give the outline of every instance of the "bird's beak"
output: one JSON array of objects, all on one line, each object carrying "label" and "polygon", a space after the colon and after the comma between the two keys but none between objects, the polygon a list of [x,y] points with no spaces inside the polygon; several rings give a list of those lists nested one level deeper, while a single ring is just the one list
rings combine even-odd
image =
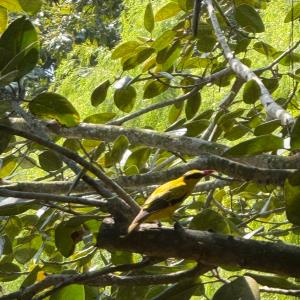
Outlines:
[{"label": "bird's beak", "polygon": [[215,172],[214,170],[205,170],[203,171],[204,175],[204,176],[208,176]]}]

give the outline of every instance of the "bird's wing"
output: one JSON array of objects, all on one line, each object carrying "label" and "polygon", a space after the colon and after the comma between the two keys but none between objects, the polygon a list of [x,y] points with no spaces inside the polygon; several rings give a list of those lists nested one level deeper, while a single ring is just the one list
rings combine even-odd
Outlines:
[{"label": "bird's wing", "polygon": [[180,180],[173,180],[157,188],[149,197],[146,201],[143,206],[143,210],[149,212],[147,213],[152,213],[173,205],[181,201],[185,198],[188,193],[187,187],[184,181]]}]

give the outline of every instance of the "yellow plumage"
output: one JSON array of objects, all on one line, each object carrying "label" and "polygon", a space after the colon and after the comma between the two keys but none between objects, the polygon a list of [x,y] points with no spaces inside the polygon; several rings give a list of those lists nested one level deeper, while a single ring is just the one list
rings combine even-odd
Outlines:
[{"label": "yellow plumage", "polygon": [[185,198],[189,196],[192,192],[197,182],[202,178],[210,174],[214,171],[208,170],[203,171],[195,170],[191,170],[186,173],[182,176],[174,180],[168,182],[160,186],[154,190],[152,194],[148,197],[139,213],[134,219],[128,228],[128,234],[136,228],[142,223],[146,221],[153,221],[171,217],[176,209],[178,208]]}]

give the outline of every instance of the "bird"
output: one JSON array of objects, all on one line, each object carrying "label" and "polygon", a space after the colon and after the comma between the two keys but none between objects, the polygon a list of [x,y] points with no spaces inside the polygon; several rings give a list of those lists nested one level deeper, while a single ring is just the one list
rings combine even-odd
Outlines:
[{"label": "bird", "polygon": [[209,175],[215,171],[211,170],[205,170],[201,171],[196,169],[194,169],[187,172],[180,177],[174,180],[172,180],[163,184],[154,190],[148,198],[147,198],[140,211],[136,216],[128,227],[127,231],[127,235],[137,228],[140,224],[146,221],[156,221],[167,218],[170,218],[186,197],[187,197],[191,194],[195,186],[200,179],[204,177]]}]

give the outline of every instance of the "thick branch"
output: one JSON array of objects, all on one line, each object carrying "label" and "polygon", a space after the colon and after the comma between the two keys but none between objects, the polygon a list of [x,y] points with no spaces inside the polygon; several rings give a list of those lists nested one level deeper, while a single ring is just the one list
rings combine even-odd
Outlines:
[{"label": "thick branch", "polygon": [[128,237],[120,237],[120,233],[110,218],[103,223],[98,236],[98,247],[109,250],[121,250],[139,253],[151,256],[167,258],[173,257],[177,258],[192,259],[207,265],[212,265],[232,267],[236,267],[300,278],[300,247],[279,243],[275,243],[245,239],[236,237],[201,231],[189,230],[176,230],[169,228],[158,228],[148,224],[144,224],[140,230],[132,232]]}]

